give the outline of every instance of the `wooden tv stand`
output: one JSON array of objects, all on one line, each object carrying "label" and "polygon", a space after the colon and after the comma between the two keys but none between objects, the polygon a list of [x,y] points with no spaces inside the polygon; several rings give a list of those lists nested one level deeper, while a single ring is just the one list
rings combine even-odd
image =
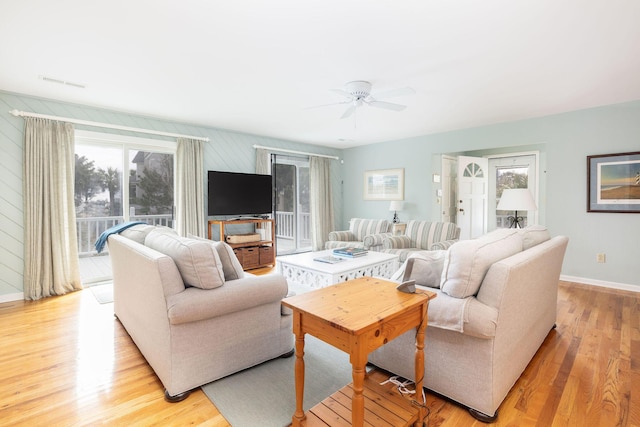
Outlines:
[{"label": "wooden tv stand", "polygon": [[215,220],[208,220],[208,238],[213,239],[212,228],[213,224],[219,226],[219,239],[224,242],[227,235],[225,229],[230,226],[245,224],[255,224],[257,228],[270,228],[270,239],[239,243],[229,244],[233,249],[244,270],[248,270],[258,268],[270,266],[275,268],[276,248],[275,225],[275,220],[255,218],[255,219]]}]

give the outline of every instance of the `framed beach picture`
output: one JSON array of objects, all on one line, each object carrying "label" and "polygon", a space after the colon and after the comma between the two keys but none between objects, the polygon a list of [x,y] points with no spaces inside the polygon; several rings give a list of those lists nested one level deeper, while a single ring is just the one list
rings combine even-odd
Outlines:
[{"label": "framed beach picture", "polygon": [[587,212],[640,213],[640,152],[622,153],[587,156],[587,179],[588,195]]},{"label": "framed beach picture", "polygon": [[392,169],[365,171],[364,176],[364,200],[404,200],[404,168]]}]

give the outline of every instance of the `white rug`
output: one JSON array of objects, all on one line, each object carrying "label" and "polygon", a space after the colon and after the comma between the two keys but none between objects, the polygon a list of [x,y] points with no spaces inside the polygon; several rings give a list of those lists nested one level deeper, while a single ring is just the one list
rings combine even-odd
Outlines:
[{"label": "white rug", "polygon": [[113,302],[113,283],[112,282],[104,284],[92,286],[89,288],[96,299],[100,304],[105,304]]}]

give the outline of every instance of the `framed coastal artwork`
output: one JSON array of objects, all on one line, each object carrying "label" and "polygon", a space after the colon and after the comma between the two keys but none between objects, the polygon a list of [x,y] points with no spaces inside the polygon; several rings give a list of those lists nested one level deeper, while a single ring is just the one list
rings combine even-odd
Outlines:
[{"label": "framed coastal artwork", "polygon": [[365,171],[364,176],[364,200],[404,200],[404,168],[395,169],[377,170]]},{"label": "framed coastal artwork", "polygon": [[630,152],[587,156],[587,189],[588,193],[587,212],[635,213],[640,213],[640,152]]}]

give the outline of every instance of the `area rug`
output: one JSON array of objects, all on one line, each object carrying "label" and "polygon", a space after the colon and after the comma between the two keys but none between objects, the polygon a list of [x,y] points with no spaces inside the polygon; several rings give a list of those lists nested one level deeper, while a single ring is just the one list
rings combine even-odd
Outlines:
[{"label": "area rug", "polygon": [[[281,427],[289,425],[295,409],[295,377],[294,370],[295,356],[284,359],[279,358],[202,386],[203,391],[229,423],[234,427]],[[308,334],[305,337],[305,369],[304,410],[306,411],[352,381],[349,355]]]},{"label": "area rug", "polygon": [[89,288],[96,299],[100,304],[105,304],[113,302],[113,283],[112,282],[104,284],[92,286]]}]

